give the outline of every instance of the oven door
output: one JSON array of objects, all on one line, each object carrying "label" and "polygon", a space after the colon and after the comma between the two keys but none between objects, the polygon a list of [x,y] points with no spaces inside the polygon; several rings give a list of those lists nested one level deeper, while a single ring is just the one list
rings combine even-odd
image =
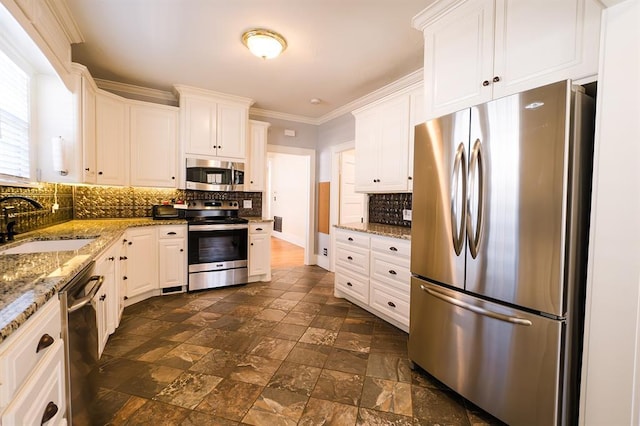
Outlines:
[{"label": "oven door", "polygon": [[247,266],[248,224],[213,224],[211,225],[190,225],[188,237],[188,255],[189,273],[238,268]]}]

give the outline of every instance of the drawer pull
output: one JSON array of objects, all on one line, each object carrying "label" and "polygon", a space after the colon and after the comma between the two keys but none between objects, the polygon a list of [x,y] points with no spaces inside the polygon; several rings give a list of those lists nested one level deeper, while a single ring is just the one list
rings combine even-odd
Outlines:
[{"label": "drawer pull", "polygon": [[261,231],[264,229],[260,228],[256,228],[256,231]]},{"label": "drawer pull", "polygon": [[170,231],[172,232],[168,232],[167,235],[176,235],[176,232]]},{"label": "drawer pull", "polygon": [[399,250],[395,247],[392,246],[388,249],[390,249],[390,251],[396,252]]},{"label": "drawer pull", "polygon": [[50,336],[51,335],[44,333],[46,334],[42,335],[39,341],[36,349],[36,353],[40,352],[40,351],[45,349],[50,346],[54,343],[54,338]]},{"label": "drawer pull", "polygon": [[348,241],[353,241],[353,238],[352,237],[348,237]]},{"label": "drawer pull", "polygon": [[393,308],[397,307],[396,306],[393,302],[390,301],[386,304],[389,304],[387,305]]},{"label": "drawer pull", "polygon": [[106,298],[107,297],[106,294],[102,294],[104,295],[101,295],[99,299],[100,301],[104,301]]},{"label": "drawer pull", "polygon": [[389,272],[388,270],[389,274],[393,275],[397,275],[396,271],[394,270],[389,270]]},{"label": "drawer pull", "polygon": [[129,259],[125,256],[120,256],[119,259],[122,260],[126,260]]},{"label": "drawer pull", "polygon": [[346,286],[352,287],[353,285],[353,284],[349,282],[345,283],[348,285]]},{"label": "drawer pull", "polygon": [[351,261],[353,260],[352,256],[348,256],[347,259]]},{"label": "drawer pull", "polygon": [[57,406],[54,402],[50,401],[47,405],[44,411],[41,421],[41,426],[49,421],[56,415],[58,411],[58,407]]}]

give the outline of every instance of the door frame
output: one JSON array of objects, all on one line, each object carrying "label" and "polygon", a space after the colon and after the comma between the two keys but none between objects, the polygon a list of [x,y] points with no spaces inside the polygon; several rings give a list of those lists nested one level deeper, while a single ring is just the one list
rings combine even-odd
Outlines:
[{"label": "door frame", "polygon": [[[307,202],[303,203],[306,207],[304,261],[304,265],[315,265],[317,262],[317,256],[315,253],[315,239],[316,197],[315,191],[316,173],[316,152],[312,149],[267,144],[267,153],[279,153],[306,157],[309,174],[308,193],[309,198]],[[264,193],[266,197],[270,197],[271,184]]]}]

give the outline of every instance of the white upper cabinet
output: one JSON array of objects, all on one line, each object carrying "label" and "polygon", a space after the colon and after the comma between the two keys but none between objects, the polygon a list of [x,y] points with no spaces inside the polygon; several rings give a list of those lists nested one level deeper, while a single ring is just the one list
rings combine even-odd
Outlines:
[{"label": "white upper cabinet", "polygon": [[96,183],[107,185],[127,185],[129,181],[129,105],[120,97],[104,91],[98,91],[96,98],[96,150],[97,176]]},{"label": "white upper cabinet", "polygon": [[209,157],[221,157],[231,159],[245,159],[248,122],[248,110],[253,101],[249,99],[190,87],[177,84],[176,89],[180,95],[180,123],[184,155],[193,155]]},{"label": "white upper cabinet", "polygon": [[353,112],[355,119],[355,191],[360,192],[372,193],[379,192],[409,192],[412,169],[409,164],[410,136],[413,132],[411,120],[411,94],[417,88],[411,88],[376,102]]},{"label": "white upper cabinet", "polygon": [[131,103],[130,112],[131,176],[130,182],[132,186],[176,188],[177,155],[177,135],[178,108],[173,107],[140,102]]},{"label": "white upper cabinet", "polygon": [[271,124],[267,122],[263,122],[254,120],[249,120],[249,138],[248,169],[248,179],[245,179],[245,186],[250,191],[265,191],[266,166],[266,157],[268,129]]},{"label": "white upper cabinet", "polygon": [[425,48],[424,63],[426,119],[430,119],[496,98],[501,97],[564,79],[595,79],[598,67],[599,26],[601,8],[596,0],[543,0],[537,1],[505,0],[440,0],[430,6],[414,18],[413,25],[424,32]]}]

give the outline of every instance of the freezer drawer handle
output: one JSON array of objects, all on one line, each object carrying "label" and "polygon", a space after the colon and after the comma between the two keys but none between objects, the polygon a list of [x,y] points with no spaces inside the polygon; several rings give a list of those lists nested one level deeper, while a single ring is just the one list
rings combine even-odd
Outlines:
[{"label": "freezer drawer handle", "polygon": [[514,324],[528,326],[532,325],[532,321],[522,318],[509,316],[491,311],[483,308],[472,305],[466,303],[428,288],[421,284],[420,288],[431,295],[443,301],[478,314],[502,321]]}]

